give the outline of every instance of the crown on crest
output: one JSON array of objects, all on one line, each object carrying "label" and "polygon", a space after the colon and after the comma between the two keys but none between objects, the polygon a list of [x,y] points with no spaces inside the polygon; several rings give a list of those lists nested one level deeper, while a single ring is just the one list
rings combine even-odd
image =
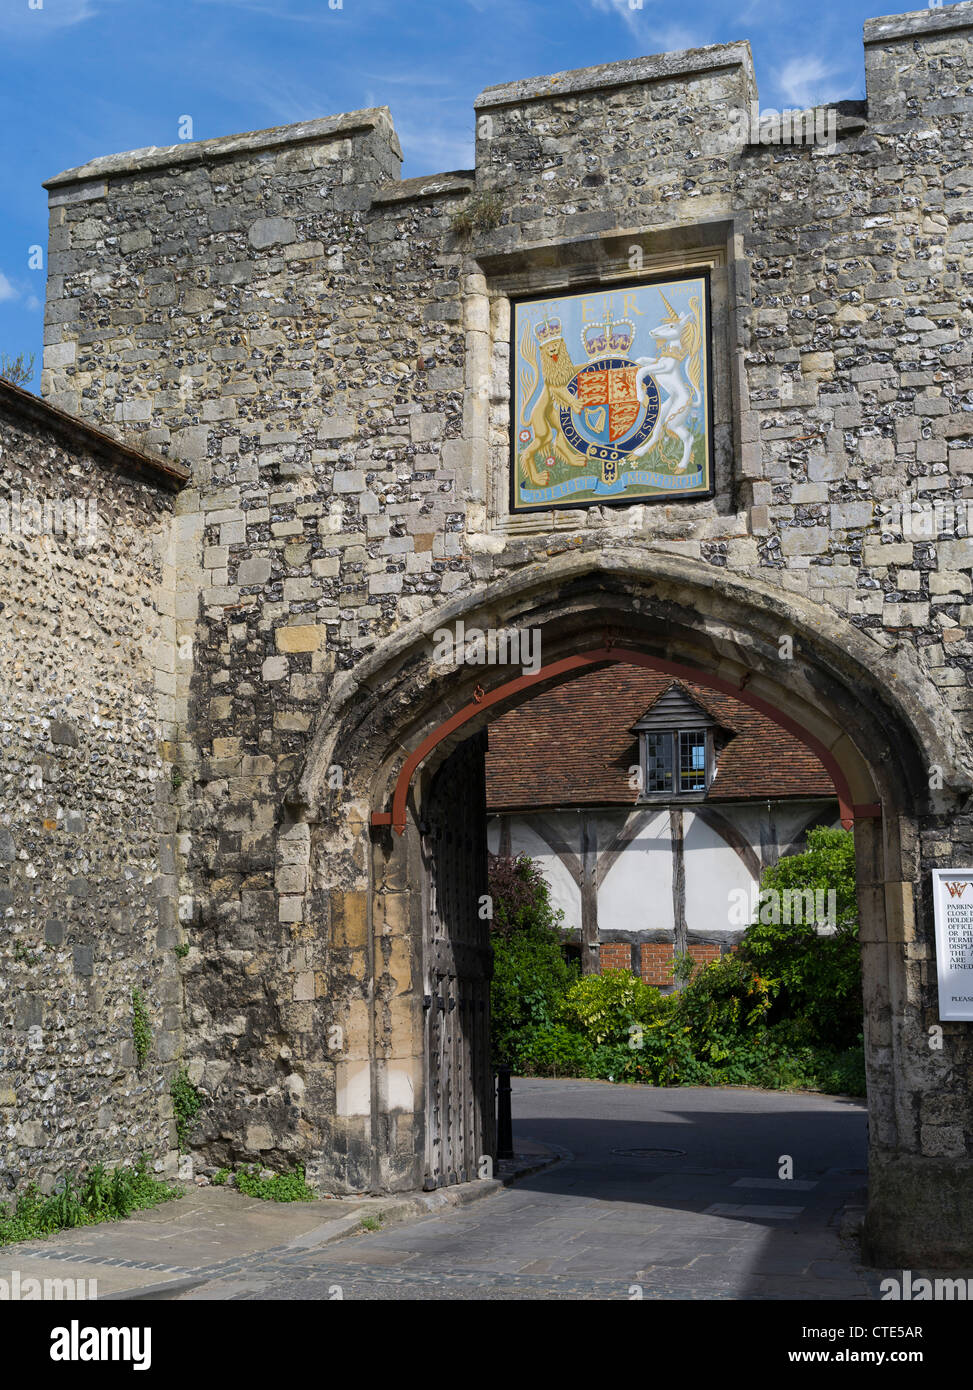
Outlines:
[{"label": "crown on crest", "polygon": [[590,325],[582,331],[582,341],[589,358],[596,358],[604,355],[627,354],[633,344],[636,333],[635,324],[627,318],[615,322],[610,311],[606,314],[604,322]]},{"label": "crown on crest", "polygon": [[556,317],[546,316],[539,324],[535,325],[534,331],[536,339],[540,345],[544,345],[562,337],[562,324],[560,318]]}]

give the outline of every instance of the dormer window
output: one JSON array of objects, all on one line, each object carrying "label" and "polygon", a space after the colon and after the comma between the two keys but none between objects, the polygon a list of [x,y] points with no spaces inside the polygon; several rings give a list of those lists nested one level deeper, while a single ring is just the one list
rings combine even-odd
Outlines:
[{"label": "dormer window", "polygon": [[680,686],[673,684],[654,703],[633,728],[640,741],[643,796],[676,796],[706,793],[716,773],[714,739],[717,724]]}]

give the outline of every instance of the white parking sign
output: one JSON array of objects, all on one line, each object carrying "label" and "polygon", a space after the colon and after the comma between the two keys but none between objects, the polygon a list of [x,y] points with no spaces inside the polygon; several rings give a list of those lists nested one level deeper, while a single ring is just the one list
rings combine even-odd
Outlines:
[{"label": "white parking sign", "polygon": [[932,870],[939,996],[939,1016],[942,1021],[973,1020],[973,868]]}]

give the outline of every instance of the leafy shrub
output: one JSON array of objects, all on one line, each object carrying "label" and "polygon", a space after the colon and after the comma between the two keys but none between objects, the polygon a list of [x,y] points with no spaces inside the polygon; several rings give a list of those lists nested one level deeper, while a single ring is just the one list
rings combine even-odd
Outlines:
[{"label": "leafy shrub", "polygon": [[494,972],[491,987],[491,999],[494,1053],[498,1061],[511,1060],[522,1044],[525,1030],[548,1028],[558,1023],[562,1001],[570,985],[577,977],[577,967],[565,962],[558,937],[553,933],[539,927],[508,939],[500,938],[494,944]]},{"label": "leafy shrub", "polygon": [[589,1039],[561,1023],[551,1023],[526,1029],[511,1042],[510,1062],[517,1074],[529,1076],[586,1076],[592,1073],[592,1051]]},{"label": "leafy shrub", "polygon": [[316,1200],[316,1193],[306,1185],[303,1168],[297,1168],[294,1173],[279,1175],[263,1178],[259,1176],[259,1170],[255,1165],[239,1168],[235,1177],[235,1184],[238,1190],[248,1196],[278,1202],[307,1202]]},{"label": "leafy shrub", "polygon": [[493,907],[491,930],[493,936],[508,938],[517,933],[540,927],[556,932],[563,919],[563,913],[553,908],[550,897],[550,887],[539,866],[528,855],[522,854],[516,857],[491,855],[489,866],[489,886]]},{"label": "leafy shrub", "polygon": [[32,1184],[19,1198],[12,1212],[0,1203],[0,1245],[33,1239],[59,1230],[127,1217],[135,1210],[148,1208],[183,1196],[180,1191],[161,1182],[148,1172],[148,1156],[144,1155],[132,1168],[118,1167],[110,1172],[100,1163],[93,1165],[81,1179],[69,1174],[65,1178],[61,1190],[44,1198]]},{"label": "leafy shrub", "polygon": [[177,1142],[180,1153],[187,1153],[189,1145],[189,1135],[193,1122],[204,1102],[203,1097],[190,1080],[186,1070],[183,1066],[174,1076],[170,1085],[170,1094],[172,1099],[177,1131]]},{"label": "leafy shrub", "polygon": [[131,994],[133,1040],[136,1058],[137,1069],[141,1072],[150,1049],[152,1037],[150,1022],[146,1004],[139,988],[133,988]]},{"label": "leafy shrub", "polygon": [[761,889],[780,893],[835,892],[835,933],[830,936],[818,935],[814,923],[755,922],[746,930],[739,954],[768,980],[773,1003],[772,1020],[803,1019],[809,1028],[809,1042],[838,1051],[852,1046],[862,1027],[862,998],[860,952],[857,930],[857,908],[853,832],[821,827],[809,830],[807,853],[784,857],[762,874]]},{"label": "leafy shrub", "polygon": [[624,969],[609,969],[600,974],[583,976],[568,988],[562,1007],[562,1014],[565,1020],[586,1033],[593,1043],[598,1045],[609,1039],[617,1043],[626,1043],[662,1006],[662,997],[659,991],[648,986],[632,972]]},{"label": "leafy shrub", "polygon": [[768,982],[758,975],[750,963],[733,952],[701,968],[688,956],[676,959],[673,972],[677,981],[687,981],[673,999],[673,1026],[689,1034],[698,1052],[715,1063],[730,1055],[736,1043],[763,1024],[771,1004]]},{"label": "leafy shrub", "polygon": [[830,1061],[822,1064],[819,1071],[817,1088],[829,1094],[840,1094],[858,1096],[866,1096],[866,1079],[863,1047],[859,1038],[859,1043],[834,1055]]},{"label": "leafy shrub", "polygon": [[578,967],[564,962],[558,928],[562,917],[551,905],[549,888],[538,867],[525,857],[492,861],[494,979],[492,988],[494,1055],[523,1075],[588,1077],[661,1086],[747,1085],[770,1089],[817,1089],[832,1093],[864,1095],[864,1064],[860,1032],[860,992],[851,835],[826,830],[809,832],[809,853],[784,860],[763,876],[764,888],[836,891],[838,931],[834,937],[820,937],[813,927],[758,922],[747,929],[741,949],[703,967],[685,955],[674,962],[675,993],[663,995],[626,969],[579,978]]},{"label": "leafy shrub", "polygon": [[549,886],[540,871],[526,855],[515,859],[493,857],[491,861],[490,890],[493,901],[492,940],[494,956],[491,990],[492,1039],[495,1062],[531,1065],[529,1054],[524,1052],[527,1032],[550,1027],[560,1022],[560,1007],[565,994],[578,975],[578,966],[565,961],[558,929],[562,915],[551,906]]}]

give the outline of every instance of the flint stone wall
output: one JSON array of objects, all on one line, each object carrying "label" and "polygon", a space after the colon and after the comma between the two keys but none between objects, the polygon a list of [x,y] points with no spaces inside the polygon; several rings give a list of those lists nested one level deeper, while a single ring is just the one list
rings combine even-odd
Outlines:
[{"label": "flint stone wall", "polygon": [[[32,1179],[47,1193],[59,1177],[95,1162],[128,1162],[148,1151],[160,1167],[175,1168],[169,1081],[181,1040],[181,989],[174,947],[179,940],[172,880],[174,817],[160,742],[159,706],[173,669],[173,650],[165,635],[172,613],[164,589],[172,516],[172,493],[148,477],[127,476],[54,426],[21,415],[0,395],[0,1196]],[[133,1043],[132,989],[143,994],[153,1036],[146,1063],[139,1069]]]}]

